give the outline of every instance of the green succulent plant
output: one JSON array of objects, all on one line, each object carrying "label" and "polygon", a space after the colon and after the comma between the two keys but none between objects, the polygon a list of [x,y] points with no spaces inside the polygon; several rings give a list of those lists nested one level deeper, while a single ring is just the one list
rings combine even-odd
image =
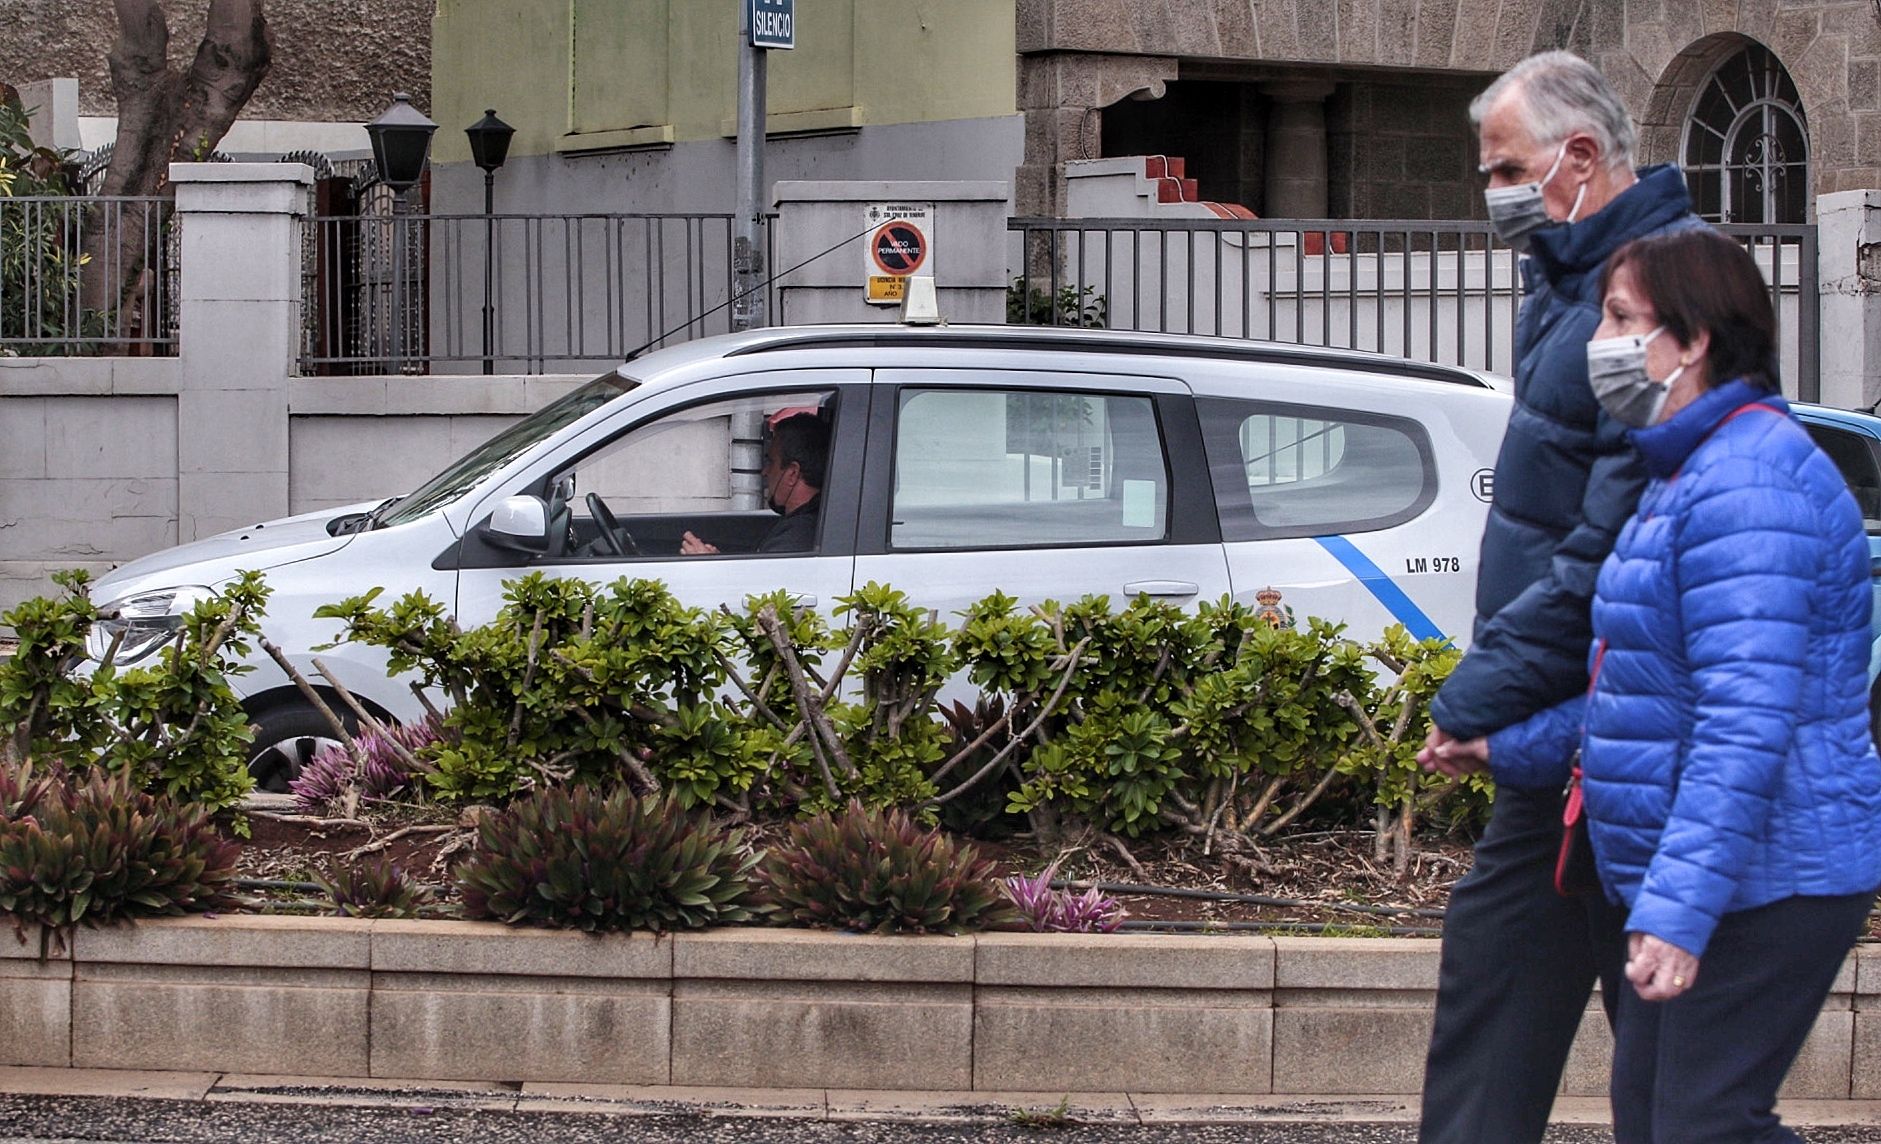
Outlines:
[{"label": "green succulent plant", "polygon": [[791,826],[787,841],[766,853],[755,877],[778,922],[880,933],[961,933],[1016,920],[1010,905],[993,883],[993,864],[969,845],[957,845],[940,831],[922,828],[901,810],[870,811],[854,800],[841,815],[822,814]]},{"label": "green succulent plant", "polygon": [[387,856],[379,855],[348,866],[342,866],[329,876],[315,875],[314,879],[332,900],[334,913],[339,916],[361,918],[416,918],[420,908],[430,903],[432,896],[430,888],[413,880]]},{"label": "green succulent plant", "polygon": [[96,926],[139,916],[172,915],[224,907],[226,886],[234,875],[239,846],[220,835],[205,808],[146,794],[124,775],[95,772],[81,783],[53,775],[35,781],[25,767],[0,769],[0,913],[11,917],[19,934],[31,923],[59,932],[80,923]]},{"label": "green succulent plant", "polygon": [[456,876],[468,916],[519,924],[530,923],[590,931],[691,929],[750,920],[748,875],[757,858],[745,852],[741,832],[722,830],[706,813],[684,809],[673,795],[638,798],[623,788],[608,794],[589,787],[543,789],[481,819],[475,851]]}]

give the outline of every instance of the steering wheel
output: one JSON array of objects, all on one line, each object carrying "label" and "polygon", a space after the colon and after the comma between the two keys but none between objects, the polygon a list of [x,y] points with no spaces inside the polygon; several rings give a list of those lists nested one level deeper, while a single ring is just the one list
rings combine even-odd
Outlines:
[{"label": "steering wheel", "polygon": [[584,499],[591,516],[599,527],[597,539],[605,553],[611,555],[640,555],[631,534],[619,524],[618,520],[597,493],[589,491]]}]

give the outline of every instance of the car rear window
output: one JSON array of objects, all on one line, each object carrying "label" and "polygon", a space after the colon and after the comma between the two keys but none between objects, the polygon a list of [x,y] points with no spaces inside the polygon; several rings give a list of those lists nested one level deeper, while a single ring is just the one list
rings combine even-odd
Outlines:
[{"label": "car rear window", "polygon": [[1375,531],[1410,520],[1428,506],[1435,494],[1435,471],[1427,434],[1417,422],[1373,414],[1239,399],[1202,398],[1197,401],[1224,540],[1237,541]]},{"label": "car rear window", "polygon": [[1136,395],[982,389],[932,390],[902,390],[896,433],[895,482],[889,545],[896,550],[1037,547],[1158,541],[1167,535],[1169,483],[1162,442],[1151,399]]}]

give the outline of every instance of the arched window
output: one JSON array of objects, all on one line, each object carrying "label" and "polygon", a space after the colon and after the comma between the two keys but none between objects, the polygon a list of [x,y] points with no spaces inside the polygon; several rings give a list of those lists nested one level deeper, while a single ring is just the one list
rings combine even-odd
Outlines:
[{"label": "arched window", "polygon": [[1685,128],[1684,165],[1695,212],[1709,220],[1723,222],[1805,223],[1809,190],[1807,125],[1797,90],[1783,66],[1766,47],[1754,43],[1723,61],[1703,84]]}]

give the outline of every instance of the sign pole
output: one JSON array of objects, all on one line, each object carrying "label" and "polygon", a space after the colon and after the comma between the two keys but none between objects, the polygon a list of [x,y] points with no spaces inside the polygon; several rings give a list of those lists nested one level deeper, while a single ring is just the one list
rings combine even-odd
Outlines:
[{"label": "sign pole", "polygon": [[767,262],[764,240],[762,195],[767,93],[767,52],[753,45],[752,6],[748,0],[740,0],[738,129],[736,167],[736,200],[733,229],[734,301],[731,308],[731,329],[738,332],[768,326],[766,287]]}]

